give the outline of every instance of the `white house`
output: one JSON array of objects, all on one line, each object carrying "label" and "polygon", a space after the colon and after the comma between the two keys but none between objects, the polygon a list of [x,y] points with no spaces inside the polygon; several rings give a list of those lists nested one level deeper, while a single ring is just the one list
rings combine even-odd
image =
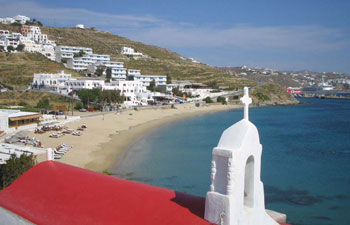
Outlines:
[{"label": "white house", "polygon": [[104,89],[109,90],[119,90],[121,91],[121,95],[125,95],[125,100],[124,104],[127,105],[131,106],[133,105],[137,105],[141,102],[143,94],[148,93],[150,93],[149,92],[141,82],[135,81],[117,80],[119,81],[113,81],[109,83],[106,83]]},{"label": "white house", "polygon": [[41,53],[42,49],[42,46],[40,44],[36,44],[35,41],[31,40],[30,38],[25,36],[21,36],[19,40],[21,44],[25,45],[24,50],[24,51],[33,53],[36,52]]},{"label": "white house", "polygon": [[83,24],[77,24],[75,27],[77,28],[84,29],[85,28]]},{"label": "white house", "polygon": [[5,17],[7,18],[3,18],[3,22],[1,23],[6,24],[11,24],[16,22],[16,20],[10,17]]},{"label": "white house", "polygon": [[71,79],[64,82],[64,86],[61,87],[68,88],[69,90],[73,90],[88,89],[99,88],[103,89],[105,85],[105,81],[103,80],[94,80],[76,79]]},{"label": "white house", "polygon": [[55,61],[55,50],[54,45],[50,44],[42,44],[41,47],[41,54],[48,58],[49,59],[53,61]]},{"label": "white house", "polygon": [[62,85],[66,81],[71,79],[71,74],[65,74],[64,70],[59,73],[54,74],[44,73],[34,74],[32,85],[31,85],[33,88],[46,87],[52,88],[53,90],[57,90],[58,86]]},{"label": "white house", "polygon": [[38,43],[46,43],[48,42],[48,38],[46,34],[43,34],[39,33],[41,34],[32,33],[28,33],[26,36],[30,38],[32,40]]},{"label": "white house", "polygon": [[18,15],[14,17],[15,20],[21,24],[24,24],[28,21],[30,21],[30,18],[26,16],[20,15]]},{"label": "white house", "polygon": [[121,54],[125,55],[136,56],[143,56],[143,54],[135,51],[133,48],[127,47],[122,47],[121,50]]}]

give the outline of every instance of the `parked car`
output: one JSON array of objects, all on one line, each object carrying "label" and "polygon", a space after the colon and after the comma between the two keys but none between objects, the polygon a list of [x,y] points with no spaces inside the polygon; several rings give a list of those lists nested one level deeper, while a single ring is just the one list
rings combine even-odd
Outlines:
[{"label": "parked car", "polygon": [[82,108],[78,111],[82,112],[86,112],[88,110],[84,108]]}]

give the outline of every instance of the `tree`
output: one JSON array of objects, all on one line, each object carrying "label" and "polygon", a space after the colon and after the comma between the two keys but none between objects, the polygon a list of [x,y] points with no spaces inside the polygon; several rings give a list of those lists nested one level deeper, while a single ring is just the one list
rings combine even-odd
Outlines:
[{"label": "tree", "polygon": [[49,109],[50,107],[49,103],[49,99],[47,98],[42,98],[44,99],[40,99],[36,106],[36,108],[45,109]]},{"label": "tree", "polygon": [[109,66],[106,70],[106,82],[110,82],[112,75],[112,70]]},{"label": "tree", "polygon": [[13,46],[9,45],[8,47],[7,45],[7,51],[10,52],[14,51],[15,50]]},{"label": "tree", "polygon": [[25,45],[23,44],[19,44],[16,49],[18,51],[23,51],[25,47]]},{"label": "tree", "polygon": [[92,103],[96,102],[101,94],[101,89],[97,88],[93,88],[95,89],[82,89],[77,91],[76,93],[84,105],[85,109],[86,107],[87,109],[91,102]]},{"label": "tree", "polygon": [[18,27],[22,26],[22,24],[18,22],[13,22],[15,23],[11,23],[11,26],[20,26]]},{"label": "tree", "polygon": [[107,103],[113,105],[111,104],[115,105],[117,103],[121,103],[124,101],[124,97],[120,95],[120,90],[104,90],[101,92],[100,93],[98,102],[102,105],[102,109],[104,110],[107,104]]},{"label": "tree", "polygon": [[61,63],[67,63],[67,58],[61,58]]},{"label": "tree", "polygon": [[221,102],[223,105],[227,104],[226,98],[221,96],[218,96],[217,98],[217,102]]},{"label": "tree", "polygon": [[10,158],[6,162],[6,164],[2,165],[0,165],[0,189],[2,189],[8,186],[13,182],[25,172],[31,168],[36,164],[36,157],[32,154],[28,155],[24,154],[22,154],[18,159],[15,154],[12,154]]},{"label": "tree", "polygon": [[74,109],[79,110],[83,108],[83,103],[81,102],[77,102],[75,105]]},{"label": "tree", "polygon": [[176,87],[172,89],[172,93],[177,96],[181,96],[182,94],[182,93],[179,89],[179,87]]},{"label": "tree", "polygon": [[95,73],[97,76],[101,77],[102,76],[104,71],[106,70],[106,66],[102,65],[99,65],[96,70]]},{"label": "tree", "polygon": [[167,77],[167,82],[165,83],[170,84],[172,83],[172,79],[170,75],[169,74],[168,72],[167,75],[166,79]]},{"label": "tree", "polygon": [[4,50],[4,46],[0,46],[0,52],[3,52]]},{"label": "tree", "polygon": [[146,88],[149,90],[153,92],[157,91],[156,90],[156,84],[154,78],[150,83],[148,87]]},{"label": "tree", "polygon": [[209,96],[204,99],[203,100],[207,103],[213,103],[213,101]]}]

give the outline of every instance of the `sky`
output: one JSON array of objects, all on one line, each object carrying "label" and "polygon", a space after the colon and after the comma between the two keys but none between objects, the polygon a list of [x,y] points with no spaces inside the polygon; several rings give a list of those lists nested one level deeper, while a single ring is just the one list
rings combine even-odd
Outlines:
[{"label": "sky", "polygon": [[170,49],[186,57],[192,57],[204,63],[215,66],[242,66],[259,67],[283,70],[309,70],[321,72],[337,72],[350,74],[350,0],[208,0],[129,0],[125,1],[105,0],[94,1],[84,0],[63,0],[55,1],[33,0],[0,0],[0,17],[13,16],[19,14],[38,19],[48,26],[67,27],[79,24],[107,31],[137,41]]}]

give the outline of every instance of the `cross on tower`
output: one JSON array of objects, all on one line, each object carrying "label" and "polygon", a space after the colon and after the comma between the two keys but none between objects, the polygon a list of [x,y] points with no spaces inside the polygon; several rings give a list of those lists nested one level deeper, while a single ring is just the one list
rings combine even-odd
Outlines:
[{"label": "cross on tower", "polygon": [[248,87],[244,87],[244,95],[240,100],[244,105],[245,103],[244,110],[244,119],[249,120],[249,104],[253,103],[252,102],[252,100],[249,96],[249,92],[248,94],[249,90]]}]

